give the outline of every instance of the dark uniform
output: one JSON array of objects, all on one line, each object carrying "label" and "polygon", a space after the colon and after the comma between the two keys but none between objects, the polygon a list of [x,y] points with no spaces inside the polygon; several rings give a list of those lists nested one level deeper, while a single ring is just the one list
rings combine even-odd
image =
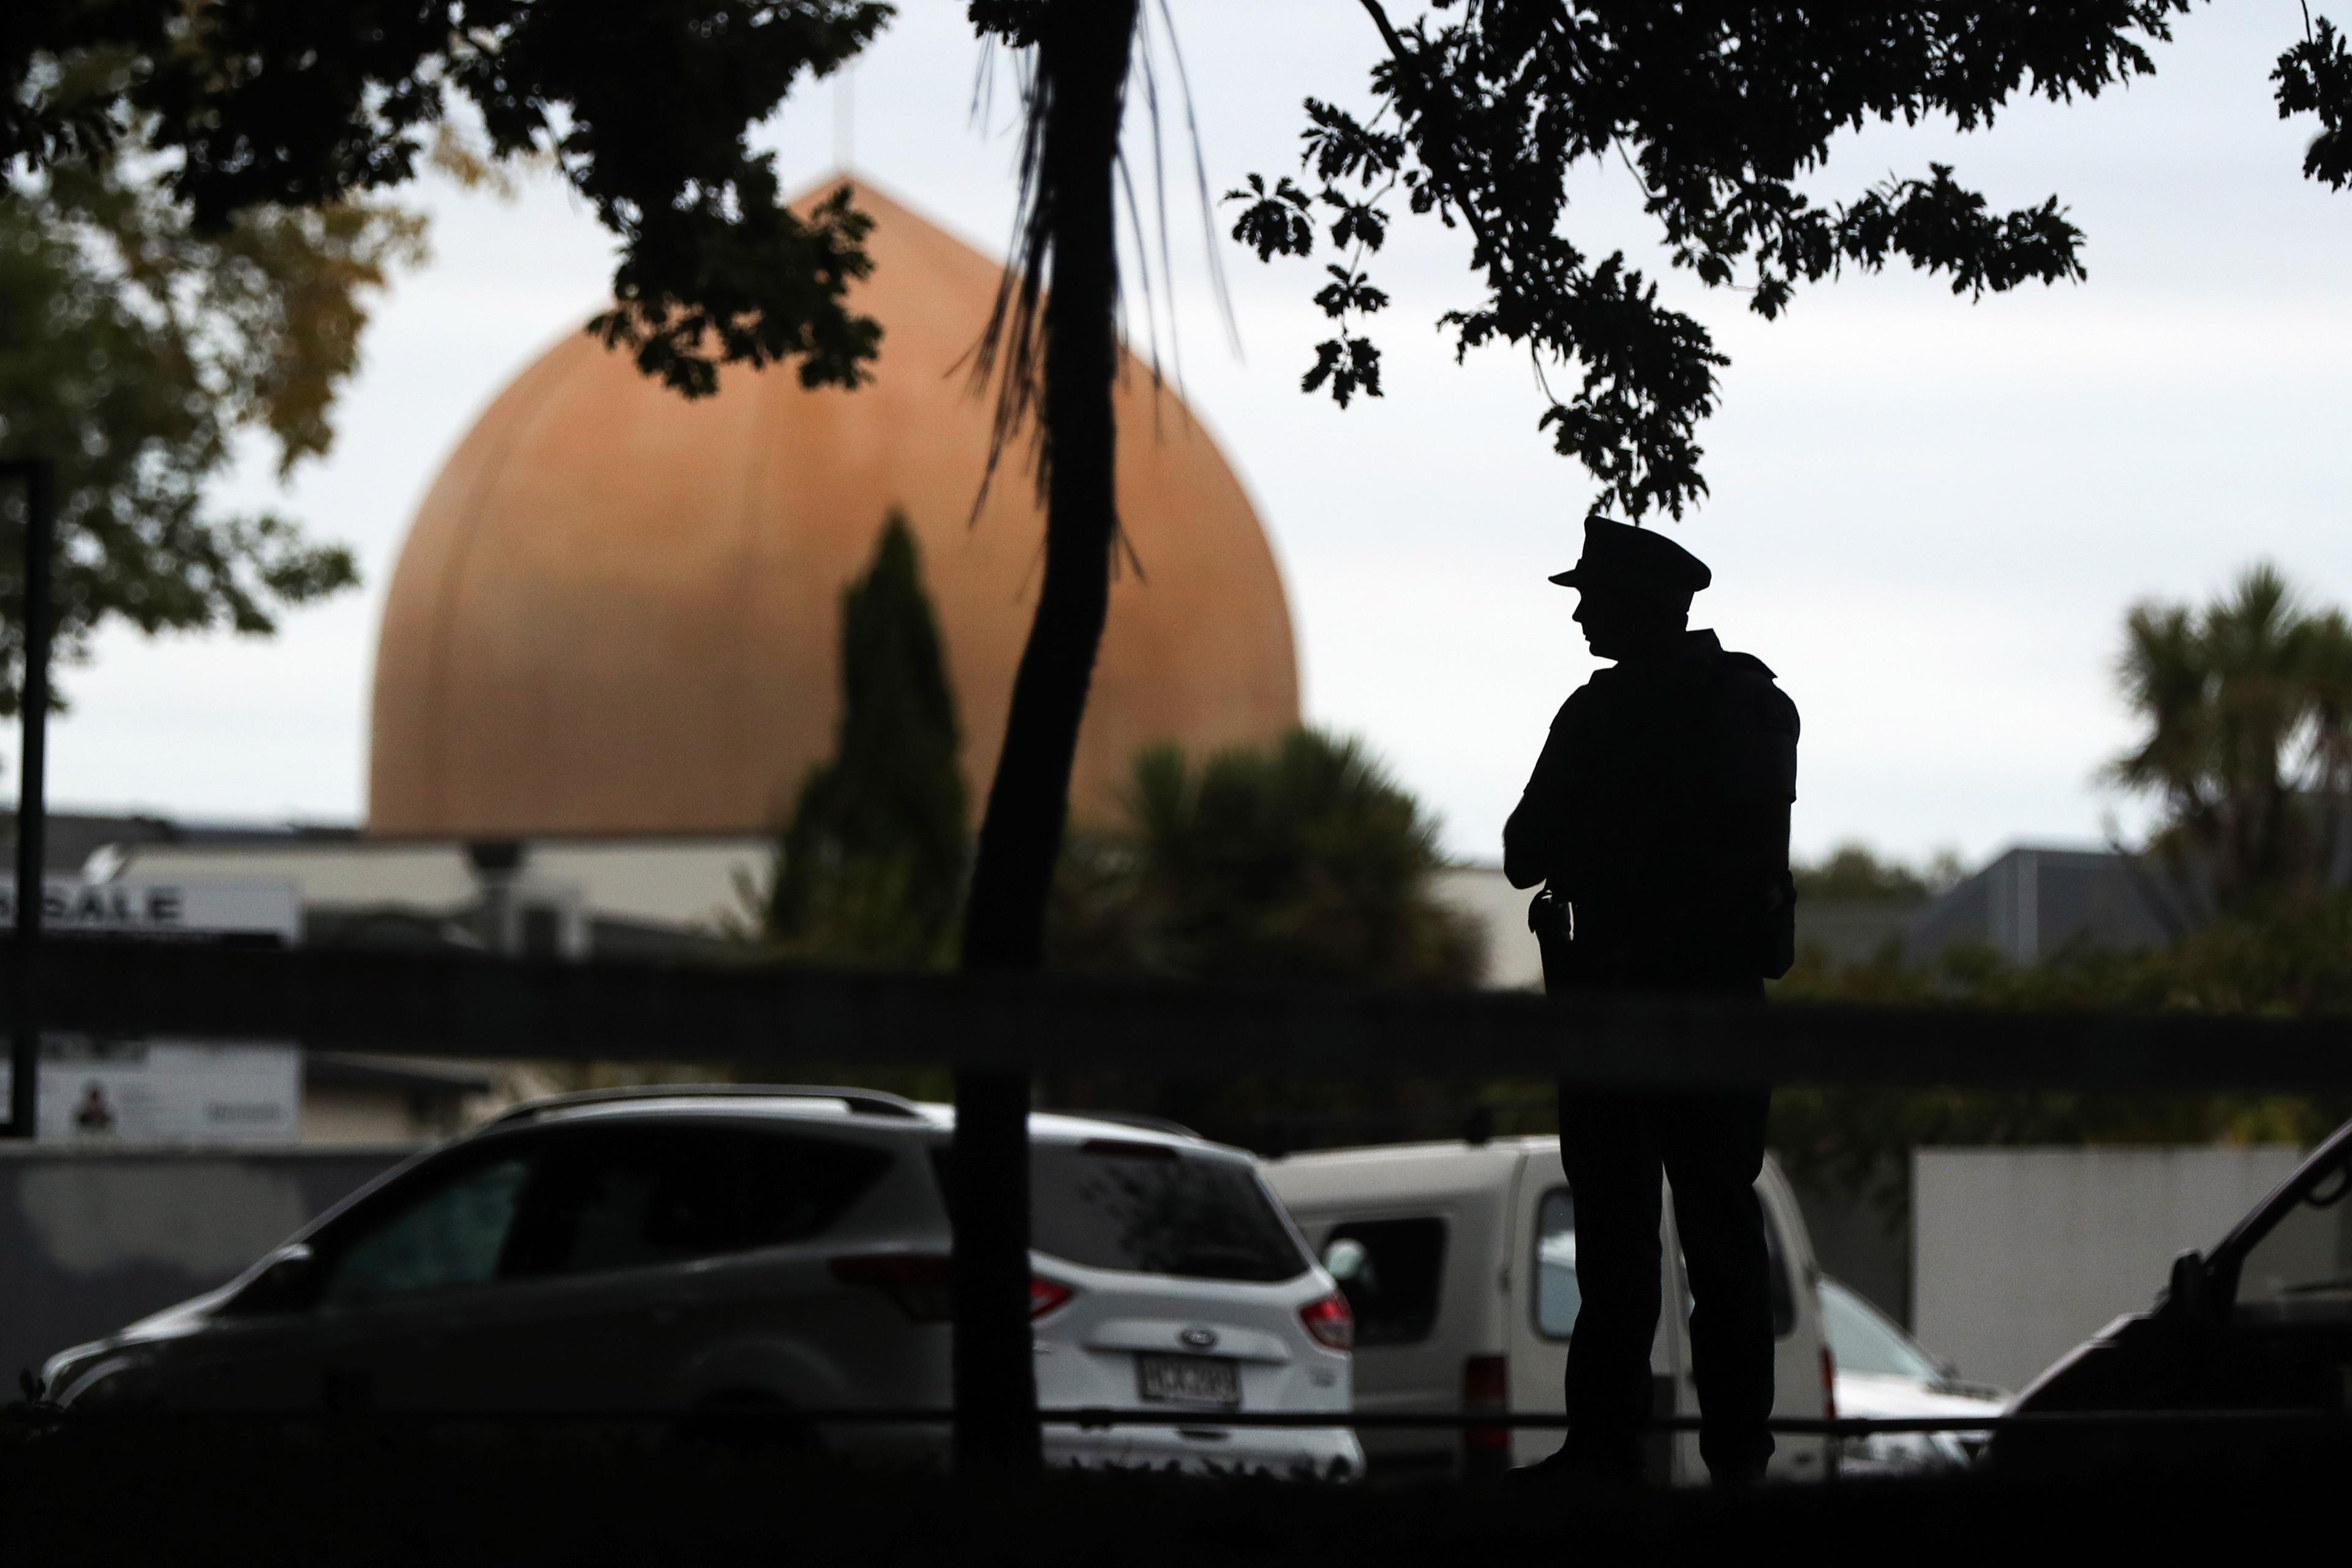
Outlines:
[{"label": "dark uniform", "polygon": [[[1521,801],[1505,827],[1506,870],[1515,886],[1546,885],[1533,910],[1549,992],[1601,989],[1709,993],[1761,1000],[1763,980],[1787,972],[1794,930],[1787,843],[1799,725],[1796,710],[1760,660],[1724,650],[1711,631],[1672,632],[1672,620],[1651,653],[1599,671],[1561,707]],[[1762,1214],[1753,1188],[1761,1168],[1769,1090],[1675,1092],[1602,1090],[1561,1087],[1561,1147],[1574,1205],[1580,1305],[1567,1371],[1568,1461],[1605,1474],[1638,1471],[1640,1429],[1652,1406],[1650,1352],[1661,1308],[1660,1173],[1670,1181],[1694,1304],[1690,1324],[1706,1462],[1717,1477],[1753,1478],[1769,1458],[1773,1342]],[[1578,570],[1556,578],[1596,594],[1627,575],[1687,595],[1709,580],[1705,567],[1660,536],[1595,519]]]}]

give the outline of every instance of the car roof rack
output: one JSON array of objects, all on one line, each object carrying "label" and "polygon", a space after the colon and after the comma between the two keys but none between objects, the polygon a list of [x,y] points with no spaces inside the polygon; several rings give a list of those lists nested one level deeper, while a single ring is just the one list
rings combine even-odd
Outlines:
[{"label": "car roof rack", "polygon": [[1173,1135],[1202,1142],[1209,1142],[1194,1129],[1170,1119],[1145,1113],[1087,1110],[1070,1110],[1055,1113],[1077,1119],[1088,1120]]},{"label": "car roof rack", "polygon": [[579,1091],[535,1100],[514,1107],[493,1118],[488,1125],[496,1126],[530,1120],[546,1113],[583,1107],[646,1100],[688,1099],[784,1099],[831,1100],[844,1102],[852,1112],[919,1120],[923,1113],[912,1100],[884,1091],[824,1085],[686,1084],[645,1085]]}]

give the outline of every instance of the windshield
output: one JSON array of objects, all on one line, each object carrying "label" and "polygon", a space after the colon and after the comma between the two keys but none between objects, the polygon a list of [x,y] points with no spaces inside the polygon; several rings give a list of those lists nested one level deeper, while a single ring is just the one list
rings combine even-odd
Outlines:
[{"label": "windshield", "polygon": [[1824,1277],[1820,1281],[1820,1298],[1825,1334],[1838,1371],[1901,1377],[1931,1384],[1942,1383],[1943,1372],[1921,1348],[1874,1307],[1834,1279]]},{"label": "windshield", "polygon": [[1309,1266],[1292,1233],[1249,1165],[1235,1158],[1181,1152],[1166,1145],[1101,1138],[1076,1145],[1032,1144],[1032,1245],[1038,1250],[1084,1266],[1203,1279],[1266,1282],[1293,1279]]},{"label": "windshield", "polygon": [[2347,1143],[2331,1161],[2308,1163],[2293,1181],[2293,1201],[2267,1215],[2267,1225],[2241,1244],[2234,1309],[2242,1321],[2340,1323],[2352,1317],[2352,1204],[2344,1201],[2352,1190],[2352,1143]]}]

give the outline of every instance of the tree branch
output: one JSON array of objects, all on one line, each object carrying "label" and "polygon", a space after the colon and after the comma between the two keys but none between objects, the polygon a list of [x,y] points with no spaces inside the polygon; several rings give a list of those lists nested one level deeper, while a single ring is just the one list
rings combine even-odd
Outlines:
[{"label": "tree branch", "polygon": [[[1422,142],[1423,160],[1441,184],[1441,198],[1458,210],[1481,247],[1492,255],[1496,253],[1475,205],[1459,193],[1465,183],[1451,155],[1449,140],[1442,168],[1424,137]],[[1381,33],[1390,53],[1401,66],[1411,67],[1416,58],[1386,15],[1379,0],[1359,0]],[[1444,118],[1433,103],[1420,103],[1413,110],[1423,124],[1442,121]],[[1450,138],[1450,128],[1443,128]]]}]

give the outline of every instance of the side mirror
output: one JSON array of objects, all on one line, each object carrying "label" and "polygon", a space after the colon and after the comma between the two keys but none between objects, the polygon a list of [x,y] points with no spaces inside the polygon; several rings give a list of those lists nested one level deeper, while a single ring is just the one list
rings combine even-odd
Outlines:
[{"label": "side mirror", "polygon": [[2213,1307],[2206,1262],[2195,1248],[2180,1253],[2173,1261],[2167,1289],[2158,1302],[2158,1311],[2163,1316],[2185,1322],[2201,1322],[2210,1315]]},{"label": "side mirror", "polygon": [[313,1304],[320,1283],[320,1269],[311,1247],[299,1242],[283,1247],[234,1300],[233,1310],[243,1315],[302,1310]]}]

